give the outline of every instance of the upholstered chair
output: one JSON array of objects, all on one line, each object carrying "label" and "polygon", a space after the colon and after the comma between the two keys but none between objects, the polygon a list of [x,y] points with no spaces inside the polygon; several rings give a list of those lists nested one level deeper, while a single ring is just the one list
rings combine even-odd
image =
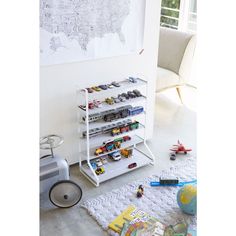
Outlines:
[{"label": "upholstered chair", "polygon": [[161,27],[160,30],[159,46],[158,59],[157,77],[156,86],[156,92],[160,92],[167,89],[172,88],[176,89],[181,102],[183,103],[181,95],[181,86],[188,85],[188,80],[190,76],[191,72],[191,68],[193,60],[196,43],[196,35],[182,32],[172,29]]}]

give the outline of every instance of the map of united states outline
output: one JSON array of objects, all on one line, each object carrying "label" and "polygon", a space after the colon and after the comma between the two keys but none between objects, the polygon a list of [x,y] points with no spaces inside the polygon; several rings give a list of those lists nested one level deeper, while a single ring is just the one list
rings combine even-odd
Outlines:
[{"label": "map of united states outline", "polygon": [[40,0],[40,27],[53,35],[50,41],[50,50],[56,51],[60,47],[64,47],[61,43],[59,37],[54,36],[62,32],[68,39],[76,39],[82,50],[86,51],[88,43],[93,39],[97,37],[101,39],[104,35],[109,33],[118,34],[119,38],[122,43],[125,43],[125,38],[122,32],[122,26],[126,17],[130,14],[130,0],[60,0]]}]

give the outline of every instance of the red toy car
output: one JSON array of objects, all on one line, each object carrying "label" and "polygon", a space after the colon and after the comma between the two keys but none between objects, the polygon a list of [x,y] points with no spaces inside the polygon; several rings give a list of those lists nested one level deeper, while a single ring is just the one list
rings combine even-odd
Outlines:
[{"label": "red toy car", "polygon": [[121,127],[120,130],[121,133],[128,132],[129,130],[129,126],[123,126],[125,127]]},{"label": "red toy car", "polygon": [[181,144],[179,140],[178,139],[178,144],[177,145],[173,145],[172,149],[169,150],[176,152],[175,153],[177,154],[179,153],[188,154],[186,153],[192,151],[192,149],[186,149],[182,143]]},{"label": "red toy car", "polygon": [[89,102],[88,105],[89,110],[90,109],[94,109],[94,107],[95,107],[93,102]]},{"label": "red toy car", "polygon": [[137,165],[138,164],[134,162],[134,163],[129,164],[128,167],[130,169],[135,168]]},{"label": "red toy car", "polygon": [[123,139],[124,142],[131,140],[131,137],[127,135],[128,136],[124,136]]}]

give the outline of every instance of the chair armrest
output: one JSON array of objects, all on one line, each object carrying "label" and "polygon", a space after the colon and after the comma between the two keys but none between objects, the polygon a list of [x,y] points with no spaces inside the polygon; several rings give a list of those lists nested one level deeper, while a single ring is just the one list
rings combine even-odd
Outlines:
[{"label": "chair armrest", "polygon": [[191,70],[193,61],[196,44],[196,39],[197,41],[196,35],[193,35],[189,41],[189,42],[185,50],[184,55],[182,61],[180,65],[179,71],[179,75],[180,77],[181,83],[186,83],[191,74]]}]

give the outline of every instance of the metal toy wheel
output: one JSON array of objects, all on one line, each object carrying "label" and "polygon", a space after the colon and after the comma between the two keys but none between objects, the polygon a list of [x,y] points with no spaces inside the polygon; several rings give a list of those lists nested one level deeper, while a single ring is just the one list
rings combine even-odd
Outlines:
[{"label": "metal toy wheel", "polygon": [[80,187],[75,182],[68,180],[64,180],[56,183],[52,186],[49,192],[49,198],[52,203],[56,206],[62,208],[67,208],[71,207],[75,205],[81,200],[82,196],[82,191]]}]

